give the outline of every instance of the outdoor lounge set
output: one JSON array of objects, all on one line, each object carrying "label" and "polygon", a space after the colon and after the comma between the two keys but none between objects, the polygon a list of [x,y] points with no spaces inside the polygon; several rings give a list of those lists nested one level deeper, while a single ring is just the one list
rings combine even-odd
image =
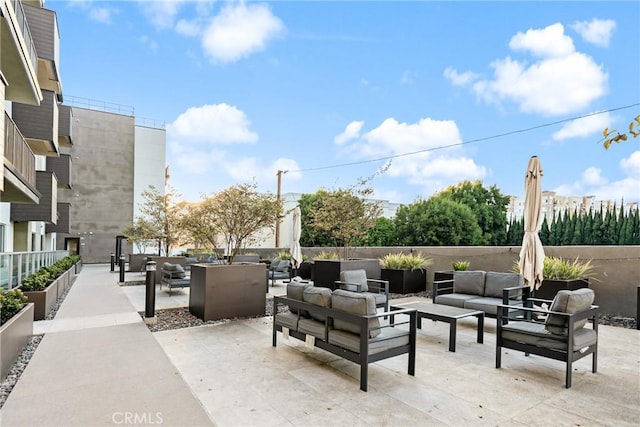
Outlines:
[{"label": "outdoor lounge set", "polygon": [[[361,368],[360,389],[367,391],[368,363],[406,353],[409,357],[408,374],[413,375],[415,371],[416,329],[420,327],[420,317],[449,322],[451,326],[450,351],[455,351],[455,324],[457,319],[471,315],[478,317],[478,343],[482,343],[483,314],[497,318],[496,341],[496,369],[501,367],[502,348],[506,348],[566,362],[565,388],[571,388],[572,362],[592,354],[592,372],[597,372],[598,326],[598,307],[593,304],[595,293],[586,287],[575,291],[561,290],[553,301],[532,298],[529,286],[522,286],[522,278],[518,274],[477,271],[456,272],[453,280],[434,284],[434,303],[408,303],[395,305],[388,311],[388,299],[383,311],[378,312],[375,296],[344,280],[353,274],[357,283],[362,273],[349,273],[341,276],[341,286],[352,290],[338,289],[334,291],[302,282],[293,282],[287,284],[287,297],[275,297],[274,307],[286,305],[290,311],[274,314],[272,346],[276,346],[276,334],[279,330],[285,338],[293,337],[305,342],[307,346],[317,347],[359,364]],[[379,319],[388,317],[391,321],[384,323]],[[395,322],[399,314],[403,322]],[[437,307],[450,307],[443,311]]]}]

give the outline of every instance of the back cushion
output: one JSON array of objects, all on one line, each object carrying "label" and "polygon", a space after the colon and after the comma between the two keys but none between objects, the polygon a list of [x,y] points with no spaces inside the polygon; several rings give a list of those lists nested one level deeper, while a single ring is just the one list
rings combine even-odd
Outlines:
[{"label": "back cushion", "polygon": [[[373,295],[353,292],[339,289],[333,292],[332,299],[332,309],[338,310],[357,315],[371,315],[376,314],[375,298]],[[334,319],[334,328],[344,330],[359,335],[360,329],[358,325],[335,318]],[[372,338],[381,334],[380,328],[379,318],[369,319],[369,329],[370,327],[369,337]]]},{"label": "back cushion", "polygon": [[175,278],[184,278],[185,276],[185,271],[181,264],[175,264],[174,267],[174,272],[172,273],[172,277]]},{"label": "back cushion", "polygon": [[163,263],[162,269],[169,271],[176,271],[176,265],[178,264],[173,264],[168,262],[164,262],[166,263]]},{"label": "back cushion", "polygon": [[344,282],[357,284],[361,286],[360,290],[363,292],[367,292],[368,288],[366,272],[364,269],[359,269],[357,270],[345,270],[340,272],[340,281]]},{"label": "back cushion", "polygon": [[520,286],[524,283],[521,275],[514,273],[486,272],[485,281],[485,287],[484,296],[489,297],[502,298],[502,290],[505,288]]},{"label": "back cushion", "polygon": [[[595,295],[593,289],[582,288],[574,291],[564,290],[559,291],[551,304],[550,311],[572,314],[588,309],[594,301]],[[565,335],[568,333],[567,326],[567,319],[564,317],[550,314],[547,318],[545,325],[546,329],[550,332],[557,335]],[[574,323],[575,330],[582,328],[586,323],[588,319],[584,319]]]},{"label": "back cushion", "polygon": [[[309,283],[292,282],[287,285],[286,292],[286,296],[289,298],[294,299],[299,301],[303,301],[303,293],[305,289],[312,285]],[[299,309],[290,306],[290,312],[297,314]],[[307,315],[306,311],[302,310],[300,314]]]},{"label": "back cushion", "polygon": [[276,266],[276,271],[281,272],[287,272],[290,266],[290,261],[288,260],[283,260],[279,262],[277,268]]},{"label": "back cushion", "polygon": [[484,292],[485,271],[454,271],[454,293],[460,293],[478,295],[482,296]]},{"label": "back cushion", "polygon": [[[322,307],[329,308],[331,307],[332,291],[328,288],[311,286],[303,289],[303,301]],[[313,319],[324,322],[326,320],[326,316],[317,314],[310,310],[310,314]]]}]

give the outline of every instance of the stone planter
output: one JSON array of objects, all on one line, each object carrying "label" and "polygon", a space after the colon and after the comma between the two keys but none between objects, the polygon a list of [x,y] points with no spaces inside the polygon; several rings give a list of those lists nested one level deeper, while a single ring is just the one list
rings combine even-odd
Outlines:
[{"label": "stone planter", "polygon": [[338,260],[314,260],[313,281],[315,286],[331,288],[331,290],[335,290],[335,281],[340,280],[340,272],[344,270],[348,270],[365,269],[368,278],[373,279],[380,279],[381,268],[378,259],[342,259]]},{"label": "stone planter", "polygon": [[408,270],[410,269],[391,269],[381,268],[381,279],[389,281],[389,292],[392,293],[403,294],[423,292],[426,291],[426,269]]},{"label": "stone planter", "polygon": [[194,264],[191,268],[191,277],[189,303],[189,311],[195,316],[205,321],[239,317],[265,316],[265,309],[268,271],[264,264],[236,264],[228,265]]},{"label": "stone planter", "polygon": [[22,351],[33,335],[34,307],[34,303],[27,303],[20,312],[15,315],[0,327],[0,381],[4,380],[6,376]]},{"label": "stone planter", "polygon": [[130,272],[141,272],[143,260],[147,257],[154,257],[158,254],[148,253],[146,254],[129,254],[129,264],[128,268]]},{"label": "stone planter", "polygon": [[49,312],[52,310],[58,298],[58,290],[60,282],[56,279],[43,290],[41,291],[25,291],[23,292],[27,299],[27,303],[34,303],[34,320],[44,320]]},{"label": "stone planter", "polygon": [[582,288],[589,288],[589,283],[588,279],[560,280],[544,279],[540,288],[534,291],[534,297],[549,300],[553,300],[559,290],[576,290]]}]

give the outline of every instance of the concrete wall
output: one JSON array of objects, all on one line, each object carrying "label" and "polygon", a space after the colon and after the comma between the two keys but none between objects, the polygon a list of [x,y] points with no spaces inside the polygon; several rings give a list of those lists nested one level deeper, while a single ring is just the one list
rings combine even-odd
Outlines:
[{"label": "concrete wall", "polygon": [[144,203],[142,192],[148,189],[149,185],[153,185],[158,190],[164,192],[165,176],[166,154],[166,129],[151,128],[140,126],[135,126],[134,168],[134,218],[140,216],[140,205]]},{"label": "concrete wall", "polygon": [[[73,189],[59,189],[59,201],[71,203],[70,214],[70,232],[66,234],[60,233],[57,237],[57,249],[64,249],[65,237],[80,237],[80,253],[85,263],[109,262],[111,253],[115,250],[115,237],[120,234],[126,225],[133,221],[134,156],[134,117],[78,108],[74,106],[74,116],[73,127],[74,143],[70,151],[74,165],[72,172]],[[126,243],[122,247],[126,251]]]}]

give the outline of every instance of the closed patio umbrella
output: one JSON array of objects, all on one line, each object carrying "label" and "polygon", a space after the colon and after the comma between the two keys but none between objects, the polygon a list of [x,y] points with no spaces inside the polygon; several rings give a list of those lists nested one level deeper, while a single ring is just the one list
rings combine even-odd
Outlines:
[{"label": "closed patio umbrella", "polygon": [[524,279],[524,283],[534,291],[540,287],[543,279],[543,267],[545,255],[543,246],[538,234],[542,224],[542,194],[541,185],[542,171],[540,162],[537,156],[532,156],[529,161],[525,177],[524,231],[524,235],[518,263],[520,271]]},{"label": "closed patio umbrella", "polygon": [[302,262],[302,254],[301,247],[299,242],[301,234],[301,215],[300,206],[295,206],[293,213],[293,224],[292,243],[290,248],[291,256],[291,261],[294,269],[297,270]]}]

